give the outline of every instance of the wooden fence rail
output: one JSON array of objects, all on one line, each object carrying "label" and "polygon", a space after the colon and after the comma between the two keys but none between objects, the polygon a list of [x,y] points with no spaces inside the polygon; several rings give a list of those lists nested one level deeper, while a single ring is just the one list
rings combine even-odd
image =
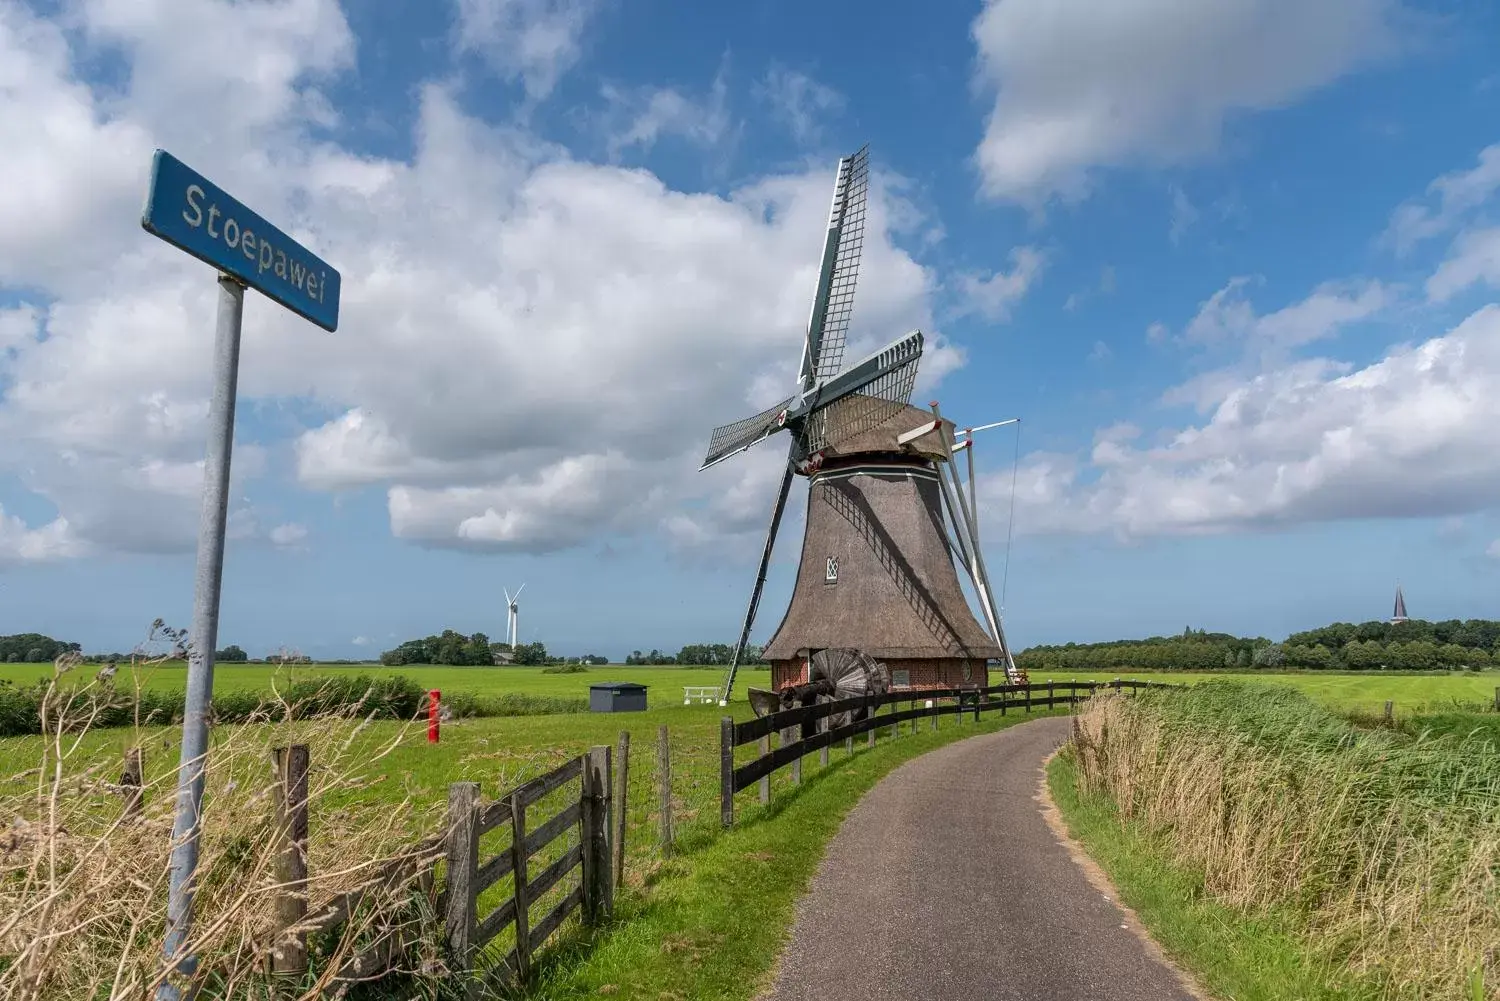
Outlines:
[{"label": "wooden fence rail", "polygon": [[[445,831],[374,867],[360,885],[311,907],[306,907],[307,746],[295,745],[272,752],[277,769],[276,824],[281,837],[279,895],[274,905],[278,928],[269,951],[271,972],[296,975],[308,970],[308,936],[335,931],[349,922],[365,901],[382,893],[414,885],[436,905],[450,960],[462,975],[465,995],[475,998],[484,980],[525,982],[530,979],[533,956],[573,912],[582,908],[584,922],[594,926],[608,919],[613,909],[611,819],[613,811],[611,747],[596,747],[486,803],[476,782],[450,784]],[[411,928],[377,928],[376,941],[340,963],[324,990],[331,994],[351,981],[376,979],[399,966],[416,933]],[[536,823],[528,809],[570,783],[577,783],[577,791],[557,813]],[[479,968],[479,950],[513,925],[515,945],[498,963]],[[530,860],[549,845],[576,829],[580,838],[537,874],[530,873]],[[512,876],[512,894],[482,917],[477,913],[480,896],[507,876]],[[480,838],[508,825],[512,843],[494,855],[481,859]],[[582,870],[573,885],[545,914],[533,915],[534,905],[576,872]],[[442,888],[435,887],[438,863],[446,863]]]},{"label": "wooden fence rail", "polygon": [[[939,716],[954,715],[960,720],[971,713],[977,723],[983,712],[1030,711],[1062,705],[1072,706],[1106,688],[1135,692],[1143,689],[1179,687],[1171,684],[1122,679],[1105,682],[1056,681],[1036,684],[893,691],[789,709],[741,722],[727,716],[721,719],[721,823],[728,828],[734,821],[734,794],[760,782],[760,801],[768,800],[770,774],[791,764],[800,774],[800,760],[815,751],[826,761],[827,748],[843,740],[852,753],[852,737],[864,733],[872,745],[878,731],[888,728],[893,735],[900,732],[900,724],[910,720],[915,732],[919,718],[931,717],[935,728]],[[759,741],[760,755],[736,766],[735,747]],[[842,726],[830,727],[827,718],[844,713],[863,715]],[[770,748],[770,736],[779,735],[781,746]]]}]

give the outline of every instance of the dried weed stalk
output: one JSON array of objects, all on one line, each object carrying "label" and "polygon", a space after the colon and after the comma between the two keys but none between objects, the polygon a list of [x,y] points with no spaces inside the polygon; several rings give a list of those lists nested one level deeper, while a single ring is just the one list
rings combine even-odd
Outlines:
[{"label": "dried weed stalk", "polygon": [[[359,790],[384,778],[379,763],[402,740],[404,730],[383,740],[369,728],[363,707],[294,722],[293,707],[275,697],[253,723],[216,728],[207,757],[203,828],[190,948],[199,965],[192,977],[162,962],[179,735],[160,729],[91,730],[100,708],[120,697],[112,671],[83,684],[62,684],[82,663],[75,653],[59,658],[42,709],[42,736],[13,740],[30,758],[0,789],[0,997],[21,1001],[142,999],[166,976],[207,998],[264,998],[274,983],[278,998],[310,998],[383,970],[393,958],[403,963],[401,997],[437,996],[444,971],[430,865],[399,865],[400,859],[429,863],[437,856],[430,839],[419,857],[416,833],[432,824],[413,812],[410,796],[360,797]],[[309,973],[271,975],[273,952],[285,949],[294,937],[279,927],[277,901],[295,888],[280,882],[277,863],[287,844],[274,809],[280,786],[267,749],[272,744],[304,743],[310,747],[309,802],[312,832],[307,845],[306,926],[317,924],[319,905],[363,887],[346,922],[311,936]],[[135,656],[127,667],[137,693],[152,667],[181,650],[180,637],[172,637],[174,650],[162,657]],[[124,752],[143,751],[145,766],[139,785],[121,771]]]},{"label": "dried weed stalk", "polygon": [[1106,794],[1125,816],[1166,837],[1175,856],[1204,874],[1205,890],[1224,903],[1243,908],[1288,907],[1304,921],[1310,942],[1329,962],[1379,982],[1388,998],[1445,997],[1500,1001],[1500,764],[1493,745],[1459,737],[1423,739],[1383,730],[1362,731],[1295,692],[1211,682],[1184,692],[1125,698],[1109,692],[1095,697],[1079,715],[1073,745],[1084,793]]}]

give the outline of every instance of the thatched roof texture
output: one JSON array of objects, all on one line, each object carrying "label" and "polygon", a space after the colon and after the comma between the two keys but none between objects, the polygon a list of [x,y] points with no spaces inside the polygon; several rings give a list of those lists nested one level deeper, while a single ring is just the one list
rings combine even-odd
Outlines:
[{"label": "thatched roof texture", "polygon": [[[915,457],[885,459],[871,455],[867,461],[824,468],[811,476],[806,528],[797,581],[787,613],[763,655],[769,660],[788,660],[808,649],[852,647],[876,658],[959,658],[977,660],[1001,657],[1001,651],[974,616],[961,589],[945,535],[939,480],[931,463]],[[890,441],[875,451],[896,452],[895,436],[932,418],[930,413],[908,407],[908,413],[869,433],[874,441]],[[836,560],[836,579],[830,580],[830,559]]]},{"label": "thatched roof texture", "polygon": [[[908,405],[877,427],[862,431],[823,450],[827,458],[856,455],[860,453],[901,452],[917,455],[932,461],[946,459],[941,435],[935,430],[903,446],[898,441],[900,434],[935,421],[931,411]],[[837,427],[849,420],[857,420],[860,412],[869,408],[871,403],[868,397],[855,394],[838,401],[826,409],[828,427]],[[950,440],[956,429],[954,423],[945,419]]]}]

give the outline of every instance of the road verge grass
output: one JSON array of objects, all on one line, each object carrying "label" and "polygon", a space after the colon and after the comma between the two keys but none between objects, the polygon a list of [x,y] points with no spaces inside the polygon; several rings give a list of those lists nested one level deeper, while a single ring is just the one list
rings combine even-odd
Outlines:
[{"label": "road verge grass", "polygon": [[1105,796],[1080,793],[1078,764],[1071,750],[1064,748],[1047,765],[1047,789],[1071,837],[1109,878],[1121,903],[1132,909],[1156,942],[1216,998],[1253,1001],[1372,1001],[1379,996],[1374,985],[1342,982],[1332,964],[1319,961],[1299,942],[1295,920],[1276,908],[1254,917],[1219,903],[1205,893],[1203,876],[1174,861],[1167,838],[1152,835],[1141,823],[1122,820],[1118,808]]},{"label": "road verge grass", "polygon": [[1500,999],[1500,810],[1500,761],[1483,735],[1459,732],[1414,736],[1394,727],[1362,728],[1292,689],[1216,680],[1185,689],[1126,698],[1103,694],[1081,709],[1071,748],[1075,787],[1084,802],[1100,797],[1115,808],[1120,829],[1139,832],[1211,899],[1242,918],[1279,925],[1330,973],[1322,977],[1335,997],[1359,997],[1363,984],[1375,984],[1380,999],[1433,998]]}]

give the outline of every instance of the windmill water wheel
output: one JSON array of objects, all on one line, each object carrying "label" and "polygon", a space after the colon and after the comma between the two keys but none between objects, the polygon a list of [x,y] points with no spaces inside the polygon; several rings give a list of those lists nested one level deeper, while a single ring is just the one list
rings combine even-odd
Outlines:
[{"label": "windmill water wheel", "polygon": [[[788,686],[779,692],[750,688],[748,694],[752,709],[758,717],[793,708],[887,692],[890,687],[890,673],[886,664],[852,648],[832,648],[817,651],[809,658],[808,683]],[[869,709],[846,710],[799,727],[784,728],[779,735],[783,744],[811,736],[818,731],[837,728],[867,718]]]}]

